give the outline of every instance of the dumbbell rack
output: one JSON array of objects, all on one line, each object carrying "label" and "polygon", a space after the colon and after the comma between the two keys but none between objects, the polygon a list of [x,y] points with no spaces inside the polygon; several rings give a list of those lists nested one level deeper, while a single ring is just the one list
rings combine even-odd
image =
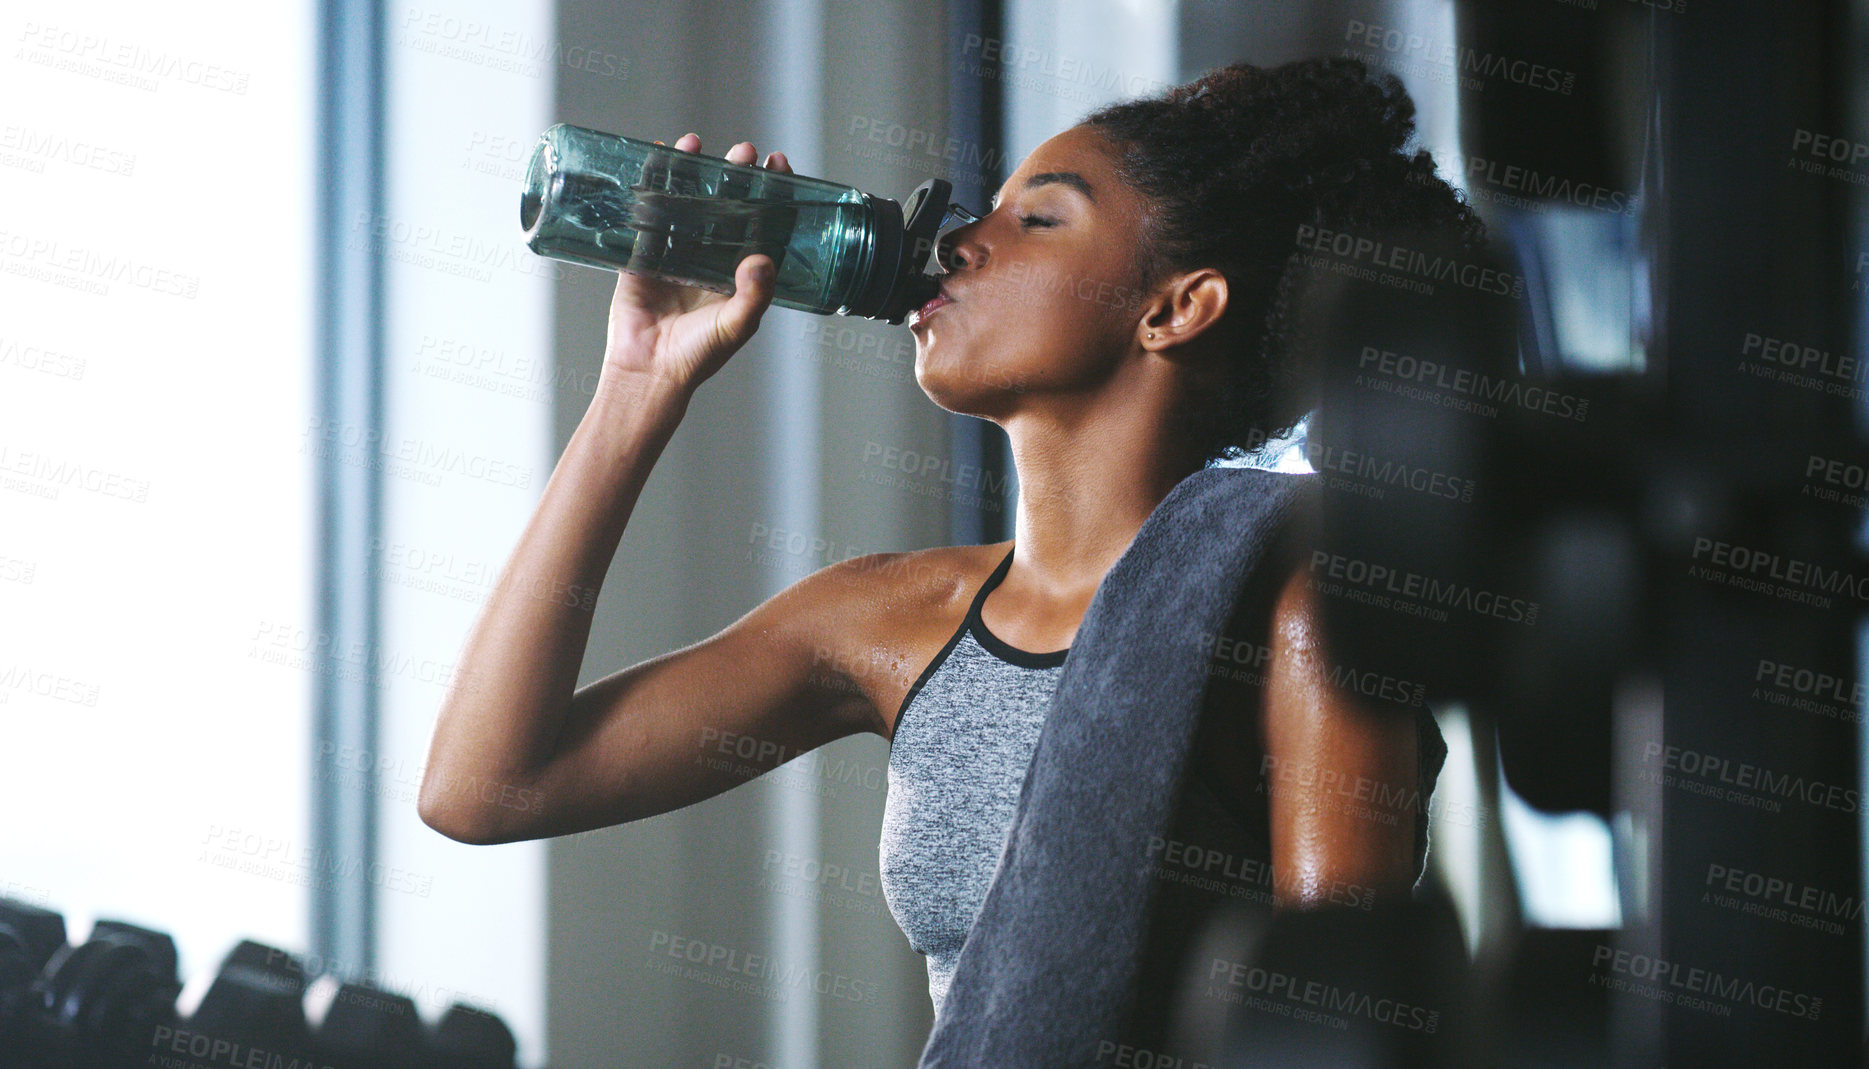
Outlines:
[{"label": "dumbbell rack", "polygon": [[248,1069],[514,1069],[516,1045],[510,1030],[497,1015],[456,1001],[432,1027],[423,1021],[409,997],[358,982],[343,982],[315,1026],[306,1011],[307,978],[302,960],[290,952],[246,939],[229,951],[195,1011],[184,1019],[175,1005],[181,990],[176,945],[170,935],[117,920],[98,920],[83,944],[68,944],[63,916],[49,909],[0,896],[0,1069]]}]

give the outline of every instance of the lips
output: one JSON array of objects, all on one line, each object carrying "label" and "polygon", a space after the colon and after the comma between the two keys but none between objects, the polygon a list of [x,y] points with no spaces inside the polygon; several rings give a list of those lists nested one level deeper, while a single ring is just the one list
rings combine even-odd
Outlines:
[{"label": "lips", "polygon": [[913,312],[913,324],[921,322],[938,309],[948,304],[953,303],[953,299],[944,292],[936,292],[938,293]]}]

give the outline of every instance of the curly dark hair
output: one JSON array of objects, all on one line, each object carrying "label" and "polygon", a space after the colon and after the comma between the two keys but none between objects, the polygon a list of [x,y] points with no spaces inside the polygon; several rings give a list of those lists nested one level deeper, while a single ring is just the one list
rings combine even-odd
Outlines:
[{"label": "curly dark hair", "polygon": [[1236,62],[1154,97],[1124,101],[1097,109],[1082,121],[1118,144],[1117,172],[1152,204],[1138,258],[1143,290],[1174,273],[1205,266],[1220,270],[1230,285],[1229,309],[1222,321],[1230,359],[1220,391],[1190,408],[1182,431],[1208,461],[1258,451],[1268,440],[1287,436],[1308,411],[1305,356],[1295,309],[1307,274],[1299,266],[1300,226],[1365,232],[1401,226],[1445,235],[1463,249],[1484,244],[1485,225],[1453,187],[1437,177],[1428,150],[1403,151],[1414,132],[1415,105],[1393,74],[1372,79],[1365,64],[1353,58],[1305,59],[1266,69]]}]

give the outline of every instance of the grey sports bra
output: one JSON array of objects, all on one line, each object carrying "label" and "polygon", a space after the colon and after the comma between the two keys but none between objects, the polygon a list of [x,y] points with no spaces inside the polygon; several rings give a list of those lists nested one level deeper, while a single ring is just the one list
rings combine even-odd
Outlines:
[{"label": "grey sports bra", "polygon": [[912,686],[897,714],[887,770],[888,786],[879,851],[881,885],[889,908],[913,947],[927,957],[930,996],[938,1014],[962,947],[990,887],[1047,709],[1069,651],[1031,652],[1015,648],[987,630],[980,616],[984,600],[1010,570],[1010,551],[976,594],[962,623]]}]

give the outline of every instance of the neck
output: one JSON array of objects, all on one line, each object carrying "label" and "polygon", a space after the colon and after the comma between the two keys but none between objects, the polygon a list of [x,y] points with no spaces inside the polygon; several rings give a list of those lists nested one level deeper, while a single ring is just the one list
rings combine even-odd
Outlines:
[{"label": "neck", "polygon": [[[1170,432],[1177,417],[1177,390],[1166,381],[1113,383],[1091,395],[1046,399],[1050,404],[1032,406],[1005,421],[1019,481],[1015,527],[1016,567],[1028,575],[1026,582],[1053,598],[1089,598],[1156,506],[1180,480],[1202,467],[1202,459]],[[1152,377],[1163,373],[1137,370],[1137,376]]]}]

